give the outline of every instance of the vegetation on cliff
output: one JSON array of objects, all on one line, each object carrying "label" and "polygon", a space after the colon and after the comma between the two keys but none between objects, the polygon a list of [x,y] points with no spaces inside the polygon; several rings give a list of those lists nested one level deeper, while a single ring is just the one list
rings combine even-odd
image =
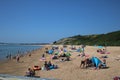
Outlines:
[{"label": "vegetation on cliff", "polygon": [[120,46],[120,30],[118,31],[112,32],[105,34],[101,34],[87,35],[78,35],[66,38],[61,39],[57,41],[53,42],[53,44],[58,44],[73,45],[78,45],[82,44],[89,45],[101,45],[106,46],[104,45],[109,46]]}]

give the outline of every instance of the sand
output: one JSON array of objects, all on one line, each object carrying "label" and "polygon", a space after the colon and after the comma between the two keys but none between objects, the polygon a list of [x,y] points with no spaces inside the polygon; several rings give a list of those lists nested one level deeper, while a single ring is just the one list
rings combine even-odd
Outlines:
[{"label": "sand", "polygon": [[[50,59],[49,55],[45,55],[47,56],[47,60],[51,60],[52,61],[52,63],[56,64],[60,67],[58,69],[50,70],[49,71],[43,70],[36,71],[36,76],[40,76],[42,78],[54,78],[64,80],[112,80],[112,78],[116,76],[120,76],[120,47],[107,47],[107,52],[110,52],[110,54],[100,54],[95,51],[98,49],[98,48],[94,46],[86,46],[85,51],[86,54],[90,57],[94,56],[99,57],[107,55],[109,57],[105,60],[107,60],[107,64],[108,68],[104,69],[95,70],[92,68],[86,69],[82,69],[78,66],[80,66],[81,57],[77,56],[80,53],[78,52],[71,52],[72,56],[71,57],[71,61],[61,62],[58,60],[52,60]],[[41,49],[31,52],[32,54],[32,56],[30,57],[27,55],[23,57],[20,58],[20,62],[19,63],[15,60],[11,60],[3,62],[0,62],[0,74],[7,74],[19,76],[24,76],[26,71],[27,71],[27,68],[32,67],[35,65],[43,66],[44,62],[45,61],[40,61],[40,58],[43,53],[45,53],[45,49],[46,47],[50,48],[52,46],[50,45],[46,45]],[[62,45],[58,45],[61,47],[62,47]],[[68,46],[68,50],[69,48],[71,46]],[[79,47],[78,45],[77,47]]]}]

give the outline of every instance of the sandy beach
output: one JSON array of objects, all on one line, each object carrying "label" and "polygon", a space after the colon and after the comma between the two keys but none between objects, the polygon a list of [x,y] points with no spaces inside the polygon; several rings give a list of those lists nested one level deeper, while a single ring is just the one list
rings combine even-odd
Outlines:
[{"label": "sandy beach", "polygon": [[[40,76],[42,78],[54,78],[62,80],[112,80],[112,78],[116,76],[120,76],[120,47],[112,47],[108,46],[107,48],[107,52],[110,52],[110,54],[100,54],[96,51],[98,48],[94,46],[86,46],[85,49],[85,54],[88,55],[89,55],[89,57],[95,56],[99,58],[99,57],[104,56],[108,56],[108,58],[106,58],[108,68],[104,69],[95,70],[91,68],[86,69],[82,69],[78,66],[80,66],[81,58],[81,57],[77,55],[81,53],[74,51],[71,52],[71,61],[60,62],[59,60],[54,60],[50,59],[50,55],[45,55],[48,57],[45,59],[50,60],[51,60],[51,62],[57,65],[58,65],[59,68],[57,69],[46,71],[47,70],[42,70],[36,71],[36,76]],[[40,61],[40,57],[41,57],[44,52],[45,54],[45,48],[51,49],[51,45],[45,45],[44,47],[38,50],[31,52],[31,57],[30,57],[27,55],[23,57],[20,58],[20,62],[19,63],[15,60],[11,60],[3,62],[0,62],[0,74],[8,74],[18,76],[24,76],[26,72],[29,67],[33,67],[33,65],[38,65],[42,67],[44,65],[44,61]],[[68,45],[67,50],[71,50],[68,48],[71,47],[69,46]],[[62,45],[57,45],[60,47],[62,47]],[[80,46],[76,46],[77,48]]]}]

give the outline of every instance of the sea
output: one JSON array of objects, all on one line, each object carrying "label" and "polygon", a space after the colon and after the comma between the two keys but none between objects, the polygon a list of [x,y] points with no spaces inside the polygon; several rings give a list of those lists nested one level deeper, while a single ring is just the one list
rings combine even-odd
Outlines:
[{"label": "sea", "polygon": [[36,45],[17,45],[19,44],[12,45],[9,44],[5,45],[0,45],[0,61],[3,60],[9,59],[8,58],[8,56],[15,56],[19,54],[23,54],[23,55],[28,53],[29,52],[34,51],[32,50],[36,50],[43,47],[44,46]]}]

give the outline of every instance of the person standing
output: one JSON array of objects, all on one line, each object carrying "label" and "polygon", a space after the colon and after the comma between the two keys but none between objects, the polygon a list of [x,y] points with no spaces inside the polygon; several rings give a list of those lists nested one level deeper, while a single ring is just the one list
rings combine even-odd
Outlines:
[{"label": "person standing", "polygon": [[17,60],[18,63],[20,59],[20,56],[18,54],[16,58]]}]

